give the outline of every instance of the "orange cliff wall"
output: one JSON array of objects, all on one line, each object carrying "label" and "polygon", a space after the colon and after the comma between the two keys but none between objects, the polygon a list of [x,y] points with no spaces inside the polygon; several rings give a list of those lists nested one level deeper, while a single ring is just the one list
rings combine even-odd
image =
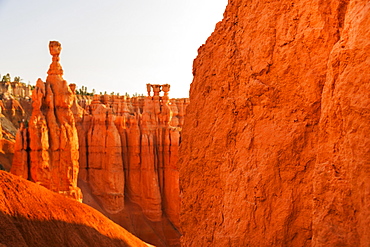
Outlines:
[{"label": "orange cliff wall", "polygon": [[215,31],[200,50],[193,67],[194,78],[191,88],[189,105],[183,131],[179,162],[180,172],[180,186],[182,198],[181,214],[182,246],[370,246],[370,213],[369,209],[370,193],[370,100],[369,96],[370,12],[370,3],[364,0],[358,1],[331,0],[327,1],[290,1],[230,0],[225,12],[223,21],[217,24]]},{"label": "orange cliff wall", "polygon": [[[92,100],[88,97],[77,97],[73,108],[80,140],[80,183],[84,196],[83,202],[94,207],[142,239],[157,246],[179,246],[179,208],[180,204],[177,163],[181,132],[184,120],[185,110],[188,103],[188,99],[168,99],[169,85],[147,85],[148,96],[131,97],[111,95],[94,95]],[[160,95],[162,89],[164,94]]]},{"label": "orange cliff wall", "polygon": [[15,154],[11,171],[12,173],[37,183],[55,192],[60,193],[82,202],[82,195],[80,190],[77,186],[77,182],[79,166],[78,160],[79,158],[78,137],[73,114],[71,107],[74,101],[74,94],[66,82],[62,77],[63,71],[59,63],[59,56],[61,49],[60,43],[56,41],[51,41],[49,45],[50,53],[52,56],[52,62],[48,71],[48,76],[45,83],[40,78],[37,82],[36,87],[32,95],[32,114],[29,121],[29,128],[24,128],[23,123],[16,136]]}]

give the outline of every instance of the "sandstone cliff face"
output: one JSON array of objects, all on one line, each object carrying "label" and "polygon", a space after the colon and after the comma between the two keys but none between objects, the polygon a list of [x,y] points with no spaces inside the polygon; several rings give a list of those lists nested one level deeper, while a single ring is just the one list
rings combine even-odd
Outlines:
[{"label": "sandstone cliff face", "polygon": [[183,246],[366,246],[370,245],[369,227],[370,173],[369,99],[370,5],[368,1],[342,1],[338,0],[322,1],[260,1],[230,0],[222,22],[218,23],[214,33],[199,50],[199,54],[194,63],[194,79],[191,87],[190,102],[184,127],[180,155],[180,179],[182,200],[181,225]]},{"label": "sandstone cliff face", "polygon": [[[50,51],[53,59],[48,72],[48,76],[45,84],[40,78],[37,82],[36,87],[32,95],[33,108],[31,117],[29,123],[29,128],[25,130],[21,129],[18,133],[17,140],[23,142],[17,144],[16,155],[11,171],[15,174],[35,182],[49,189],[80,201],[82,200],[82,195],[77,185],[77,179],[79,167],[78,160],[79,156],[78,137],[73,114],[71,110],[75,95],[62,77],[63,71],[59,63],[59,56],[61,49],[59,42],[51,41],[49,45]],[[28,152],[29,156],[24,154]]]},{"label": "sandstone cliff face", "polygon": [[[185,109],[188,103],[188,99],[168,99],[169,85],[148,85],[148,96],[131,97],[110,95],[95,95],[92,100],[86,97],[79,97],[72,108],[75,114],[76,124],[79,136],[80,156],[80,184],[85,198],[83,202],[94,207],[119,224],[123,226],[142,239],[158,246],[178,246],[180,234],[178,230],[179,226],[179,210],[180,204],[177,162],[181,131],[185,113]],[[159,95],[163,89],[164,95]]]},{"label": "sandstone cliff face", "polygon": [[52,192],[38,185],[3,171],[0,171],[0,246],[36,246],[40,247],[59,246],[109,246],[113,247],[120,246],[130,246],[134,247],[143,246],[150,246],[131,234],[126,230],[105,217],[102,214],[88,206]]}]

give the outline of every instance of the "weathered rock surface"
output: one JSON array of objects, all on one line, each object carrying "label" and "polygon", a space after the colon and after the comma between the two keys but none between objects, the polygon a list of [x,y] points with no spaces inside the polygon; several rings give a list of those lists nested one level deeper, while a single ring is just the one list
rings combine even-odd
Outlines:
[{"label": "weathered rock surface", "polygon": [[88,164],[87,179],[92,189],[92,193],[96,196],[106,211],[110,213],[116,213],[122,210],[124,206],[124,173],[122,147],[119,133],[114,123],[115,117],[112,113],[112,109],[107,108],[103,105],[99,105],[92,113],[92,122],[87,134],[87,152],[89,159]]},{"label": "weathered rock surface", "polygon": [[9,74],[7,74],[8,78],[8,80],[3,81],[0,81],[0,94],[5,95],[11,95],[18,98],[30,98],[32,94],[32,89],[31,85],[20,82],[20,78],[18,77],[19,80],[17,82],[16,78],[13,78],[14,81],[11,81],[11,78]]},{"label": "weathered rock surface", "polygon": [[11,95],[4,94],[2,99],[0,102],[1,110],[2,114],[12,123],[15,128],[19,128],[20,127],[20,123],[22,122],[24,123],[28,121],[31,115],[32,110],[32,106],[31,99],[29,98],[20,98],[16,99]]},{"label": "weathered rock surface", "polygon": [[13,130],[14,126],[12,124],[5,116],[0,113],[0,170],[2,170],[9,171],[11,167],[14,154],[15,144],[15,140],[13,134]]},{"label": "weathered rock surface", "polygon": [[370,99],[369,95],[370,5],[368,1],[337,0],[323,1],[260,1],[230,0],[223,21],[217,24],[215,31],[200,50],[193,67],[194,78],[191,88],[190,101],[184,126],[180,155],[180,180],[182,200],[181,223],[183,246],[370,246],[369,220],[370,182]]},{"label": "weathered rock surface", "polygon": [[[15,146],[15,142],[17,130],[20,126],[21,123],[27,123],[31,113],[31,103],[29,98],[20,98],[16,99],[10,94],[7,92],[0,95],[0,135],[0,170],[4,170],[9,171],[12,165]],[[0,82],[0,88],[2,83]]]},{"label": "weathered rock surface", "polygon": [[[131,97],[111,95],[95,95],[91,101],[86,97],[79,97],[72,108],[74,112],[79,136],[80,156],[80,185],[85,198],[83,202],[94,207],[142,239],[158,246],[179,246],[179,210],[180,204],[177,162],[181,131],[185,109],[188,103],[187,99],[168,99],[169,85],[148,85],[148,96]],[[163,89],[164,95],[159,95]]]},{"label": "weathered rock surface", "polygon": [[[63,71],[59,63],[59,56],[61,49],[60,43],[56,41],[51,41],[49,45],[50,53],[52,56],[52,62],[49,69],[47,78],[45,84],[40,78],[37,82],[36,87],[32,95],[32,103],[33,107],[28,129],[24,130],[20,130],[17,139],[23,143],[17,146],[16,154],[22,157],[15,157],[13,162],[12,173],[18,175],[35,182],[53,191],[60,193],[82,202],[82,195],[80,190],[77,186],[77,182],[79,166],[79,147],[77,131],[75,124],[73,113],[71,109],[75,96],[65,80],[62,79]],[[29,156],[23,154],[28,150]]]},{"label": "weathered rock surface", "polygon": [[131,234],[126,230],[113,222],[94,209],[88,206],[52,192],[39,185],[35,184],[6,172],[0,170],[0,246],[48,246],[131,246],[135,247],[140,246],[150,246]]}]

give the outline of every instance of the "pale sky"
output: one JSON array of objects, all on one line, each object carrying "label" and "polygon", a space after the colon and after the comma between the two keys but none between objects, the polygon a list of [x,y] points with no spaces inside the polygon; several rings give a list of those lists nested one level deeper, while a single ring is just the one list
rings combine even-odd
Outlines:
[{"label": "pale sky", "polygon": [[214,30],[216,23],[222,20],[223,14],[227,4],[228,0],[106,0],[102,1],[90,0],[0,0],[0,76],[10,73],[11,77],[20,76],[25,83],[35,84],[36,80],[40,78],[45,81],[51,58],[48,47],[49,41],[54,40],[61,42],[62,46],[60,61],[64,71],[64,79],[71,83],[76,83],[78,88],[82,86],[87,86],[90,93],[94,88],[97,93],[105,91],[109,93],[113,92],[123,94],[127,92],[131,95],[135,93],[146,94],[146,84],[171,84],[170,97],[188,97],[189,90],[192,79],[192,64],[198,49],[206,40]]}]

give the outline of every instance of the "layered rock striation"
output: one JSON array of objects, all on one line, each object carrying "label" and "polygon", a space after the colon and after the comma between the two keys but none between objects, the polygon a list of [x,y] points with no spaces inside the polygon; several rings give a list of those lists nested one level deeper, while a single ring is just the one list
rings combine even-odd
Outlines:
[{"label": "layered rock striation", "polygon": [[52,62],[48,71],[48,76],[45,83],[40,78],[38,81],[32,95],[32,114],[27,128],[20,127],[16,138],[17,142],[13,164],[11,171],[12,173],[35,182],[53,191],[60,193],[82,202],[82,195],[80,190],[77,186],[77,182],[79,166],[78,160],[79,156],[78,136],[73,114],[71,109],[75,96],[65,80],[62,77],[63,71],[59,62],[59,56],[61,49],[60,43],[56,41],[51,41],[49,45],[50,53],[52,56]]},{"label": "layered rock striation", "polygon": [[182,203],[181,212],[182,246],[368,246],[370,242],[369,226],[370,148],[369,56],[370,52],[370,3],[366,1],[339,0],[321,1],[260,1],[230,0],[222,22],[218,23],[214,32],[200,49],[193,68],[194,78],[190,92],[190,101],[184,126],[179,162]]}]

